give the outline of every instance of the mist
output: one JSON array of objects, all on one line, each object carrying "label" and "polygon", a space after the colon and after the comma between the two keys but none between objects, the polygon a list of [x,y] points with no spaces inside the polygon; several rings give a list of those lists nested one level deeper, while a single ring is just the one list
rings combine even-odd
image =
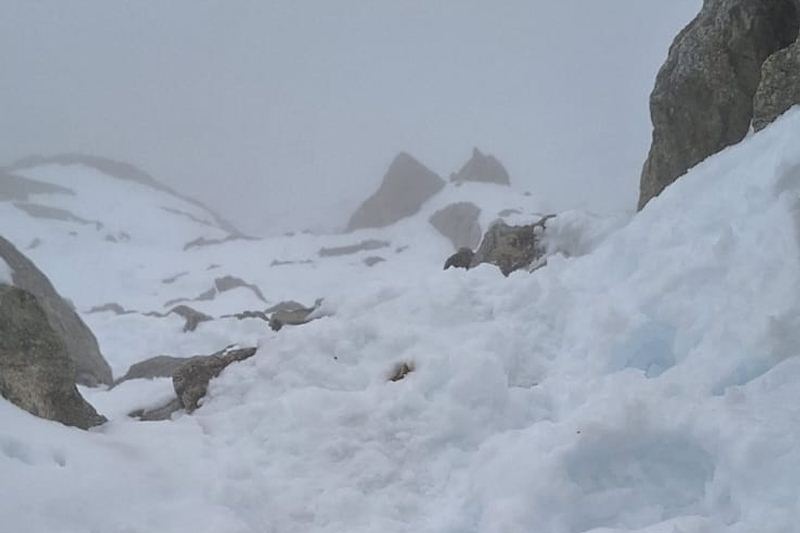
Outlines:
[{"label": "mist", "polygon": [[129,161],[184,193],[206,202],[251,234],[268,234],[299,228],[338,230],[360,201],[376,189],[386,168],[398,151],[407,151],[443,177],[458,169],[476,146],[498,157],[509,170],[514,187],[530,191],[554,211],[575,208],[604,212],[635,209],[640,169],[651,137],[647,98],[673,36],[696,14],[701,0],[646,0],[484,1],[320,2],[198,1],[144,2],[4,0],[0,6],[0,115],[2,119],[0,165],[28,155],[77,151]]}]

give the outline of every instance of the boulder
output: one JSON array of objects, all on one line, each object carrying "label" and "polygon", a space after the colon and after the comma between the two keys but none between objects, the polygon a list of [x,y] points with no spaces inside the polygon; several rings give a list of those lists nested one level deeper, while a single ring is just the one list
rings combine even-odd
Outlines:
[{"label": "boulder", "polygon": [[0,257],[10,266],[13,273],[13,284],[34,296],[47,317],[49,323],[64,346],[67,354],[74,363],[75,376],[71,377],[78,383],[89,386],[96,386],[100,384],[110,385],[113,381],[111,368],[102,356],[96,338],[68,302],[58,294],[46,276],[26,257],[22,254],[8,241],[0,236]]},{"label": "boulder", "polygon": [[457,268],[470,269],[474,255],[473,249],[464,247],[460,249],[454,254],[447,259],[444,266],[444,270],[451,268]]},{"label": "boulder", "polygon": [[384,248],[390,246],[390,242],[373,239],[368,239],[356,244],[334,247],[324,247],[319,250],[318,255],[321,257],[332,257],[346,255],[350,255],[364,251],[369,251]]},{"label": "boulder", "polygon": [[358,229],[384,227],[417,213],[424,203],[443,188],[445,184],[444,180],[406,153],[401,153],[394,159],[384,177],[379,189],[361,205],[351,217],[347,226],[347,231],[353,231]]},{"label": "boulder", "polygon": [[75,362],[70,356],[61,334],[52,326],[46,310],[37,297],[22,288],[8,285],[0,285],[0,394],[10,402],[36,416],[84,429],[101,424],[106,421],[79,393],[75,380],[76,373]]},{"label": "boulder", "polygon": [[493,156],[483,154],[478,148],[474,148],[471,157],[458,172],[451,175],[450,180],[456,183],[471,182],[477,182],[492,183],[502,185],[510,185],[510,178],[508,173],[500,161]]},{"label": "boulder", "polygon": [[699,14],[674,40],[665,63],[660,70],[649,102],[653,126],[652,145],[641,175],[639,209],[643,208],[646,203],[693,166],[726,147],[739,142],[748,133],[753,115],[753,98],[759,85],[762,65],[769,56],[794,42],[798,34],[798,10],[795,0],[705,0]]},{"label": "boulder", "polygon": [[196,357],[191,361],[179,367],[173,376],[173,385],[181,405],[189,414],[197,409],[200,401],[206,394],[210,380],[218,376],[230,364],[247,359],[255,355],[257,348],[251,348],[235,349],[228,348],[211,356]]},{"label": "boulder", "polygon": [[760,83],[753,102],[753,128],[758,131],[764,128],[789,109],[800,102],[800,41],[796,41],[793,45],[777,52],[768,58],[762,66]]},{"label": "boulder", "polygon": [[489,263],[498,267],[505,276],[518,269],[531,269],[540,264],[546,253],[546,247],[543,242],[543,237],[546,227],[546,222],[555,215],[549,215],[532,224],[519,226],[511,226],[502,221],[495,222],[486,233],[470,264],[471,268],[483,263]]},{"label": "boulder", "polygon": [[179,305],[170,310],[168,314],[176,314],[184,318],[185,322],[183,329],[183,332],[194,332],[201,322],[214,320],[211,316],[205,314],[185,305]]},{"label": "boulder", "polygon": [[278,331],[286,325],[292,325],[292,326],[305,324],[318,317],[312,317],[312,315],[321,305],[323,299],[318,299],[315,303],[314,307],[310,308],[302,306],[298,307],[287,305],[273,312],[270,317],[269,324],[271,330]]},{"label": "boulder", "polygon": [[475,248],[481,240],[482,231],[479,221],[481,211],[479,207],[470,202],[459,202],[447,206],[435,212],[429,219],[430,224],[453,244],[454,249],[467,248]]},{"label": "boulder", "polygon": [[176,357],[165,355],[159,355],[131,365],[125,375],[115,381],[114,387],[126,381],[134,379],[151,379],[168,377],[172,377],[181,366],[202,356],[186,357]]}]

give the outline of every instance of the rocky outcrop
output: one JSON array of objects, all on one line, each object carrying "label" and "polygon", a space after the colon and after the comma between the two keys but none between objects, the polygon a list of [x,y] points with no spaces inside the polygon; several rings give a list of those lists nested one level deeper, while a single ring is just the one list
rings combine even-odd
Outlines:
[{"label": "rocky outcrop", "polygon": [[753,128],[757,131],[761,130],[793,106],[800,103],[800,41],[796,41],[793,45],[777,52],[768,58],[762,67],[760,83],[753,102]]},{"label": "rocky outcrop", "polygon": [[322,299],[318,299],[315,303],[314,307],[309,308],[301,305],[293,305],[297,302],[287,302],[279,308],[274,311],[270,316],[269,325],[272,330],[278,331],[287,325],[295,326],[305,324],[318,317],[311,316],[322,304]]},{"label": "rocky outcrop", "polygon": [[125,375],[115,381],[114,387],[126,381],[134,379],[150,379],[172,377],[178,369],[187,363],[203,356],[183,357],[176,357],[164,355],[160,355],[140,362],[130,366]]},{"label": "rocky outcrop", "polygon": [[450,180],[456,183],[471,182],[477,182],[492,183],[502,185],[510,185],[510,178],[508,173],[500,161],[493,156],[483,154],[478,148],[474,148],[472,156],[457,173],[451,175]]},{"label": "rocky outcrop", "polygon": [[353,231],[359,229],[384,227],[417,213],[425,201],[441,190],[445,184],[444,180],[406,153],[401,153],[394,159],[384,177],[379,189],[359,207],[349,220],[346,231]]},{"label": "rocky outcrop", "polygon": [[96,339],[69,303],[58,294],[46,276],[8,241],[0,237],[0,256],[13,270],[13,284],[34,296],[44,312],[57,337],[63,342],[66,353],[74,363],[75,375],[69,377],[80,384],[91,386],[102,384],[110,385],[113,381],[111,368],[102,356]]},{"label": "rocky outcrop", "polygon": [[178,305],[166,314],[176,314],[185,320],[183,332],[192,332],[196,330],[200,323],[213,320],[211,316],[205,314],[185,305]]},{"label": "rocky outcrop", "polygon": [[650,153],[642,171],[639,204],[640,208],[697,163],[744,138],[753,118],[753,99],[760,82],[762,65],[769,56],[794,42],[798,34],[798,8],[794,0],[705,0],[701,12],[676,38],[670,49],[668,59],[659,72],[650,100],[653,135]]},{"label": "rocky outcrop", "polygon": [[447,259],[444,266],[444,270],[451,268],[457,268],[470,269],[475,254],[471,248],[464,247],[460,249],[454,254]]},{"label": "rocky outcrop", "polygon": [[106,421],[81,396],[75,384],[75,364],[68,352],[62,336],[51,324],[48,314],[35,295],[18,287],[0,284],[0,395],[12,403],[36,416],[84,429],[101,424]]},{"label": "rocky outcrop", "polygon": [[437,211],[430,217],[429,222],[444,236],[449,239],[455,250],[464,247],[473,248],[477,246],[481,239],[482,231],[479,221],[481,211],[479,207],[470,202],[459,202],[445,207]]},{"label": "rocky outcrop", "polygon": [[180,367],[173,376],[173,385],[181,405],[187,412],[191,413],[199,407],[200,401],[206,394],[210,380],[218,376],[230,364],[250,358],[257,352],[256,348],[245,348],[241,349],[227,349],[212,355],[203,357],[197,357]]},{"label": "rocky outcrop", "polygon": [[321,257],[330,257],[346,255],[351,255],[363,251],[369,251],[384,248],[390,246],[390,242],[372,239],[368,239],[356,244],[336,247],[324,247],[319,250],[318,255]]},{"label": "rocky outcrop", "polygon": [[[149,374],[171,372],[176,397],[165,404],[152,409],[141,409],[131,412],[129,416],[145,421],[169,420],[174,413],[184,408],[189,414],[199,408],[201,400],[205,397],[211,379],[218,377],[230,364],[250,358],[257,352],[256,348],[241,348],[230,346],[212,355],[201,355],[184,358],[162,356],[141,362],[137,373],[145,373]],[[128,374],[138,365],[133,365]]]},{"label": "rocky outcrop", "polygon": [[531,269],[539,265],[545,256],[546,250],[543,240],[547,220],[554,216],[549,215],[532,224],[519,226],[510,226],[501,221],[494,223],[485,234],[480,246],[471,261],[470,268],[483,263],[489,263],[498,267],[505,276],[516,270],[523,269]]}]

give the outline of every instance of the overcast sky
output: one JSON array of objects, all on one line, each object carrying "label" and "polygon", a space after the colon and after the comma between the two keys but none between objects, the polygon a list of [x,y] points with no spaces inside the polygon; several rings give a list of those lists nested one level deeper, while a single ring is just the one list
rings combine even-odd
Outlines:
[{"label": "overcast sky", "polygon": [[351,210],[376,187],[395,153],[406,150],[445,178],[468,158],[474,145],[497,156],[507,167],[516,187],[531,191],[557,209],[578,207],[599,211],[635,208],[639,173],[651,138],[647,98],[672,38],[697,12],[702,0],[587,0],[413,1],[77,0],[0,0],[0,164],[26,155],[78,151],[130,161],[160,180],[209,203],[250,232],[269,233],[291,228],[342,226]]}]

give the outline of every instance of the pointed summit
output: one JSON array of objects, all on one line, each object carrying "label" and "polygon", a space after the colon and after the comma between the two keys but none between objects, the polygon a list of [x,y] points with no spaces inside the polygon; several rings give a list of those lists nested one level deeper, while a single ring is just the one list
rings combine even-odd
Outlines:
[{"label": "pointed summit", "polygon": [[378,190],[361,205],[351,217],[346,231],[387,226],[418,212],[423,203],[442,189],[446,183],[443,179],[405,152],[401,152],[395,158],[389,167]]},{"label": "pointed summit", "polygon": [[478,182],[493,183],[501,185],[510,185],[510,178],[508,173],[500,161],[491,155],[485,155],[477,148],[473,148],[472,156],[458,172],[451,175],[450,180],[457,183],[464,182]]}]

